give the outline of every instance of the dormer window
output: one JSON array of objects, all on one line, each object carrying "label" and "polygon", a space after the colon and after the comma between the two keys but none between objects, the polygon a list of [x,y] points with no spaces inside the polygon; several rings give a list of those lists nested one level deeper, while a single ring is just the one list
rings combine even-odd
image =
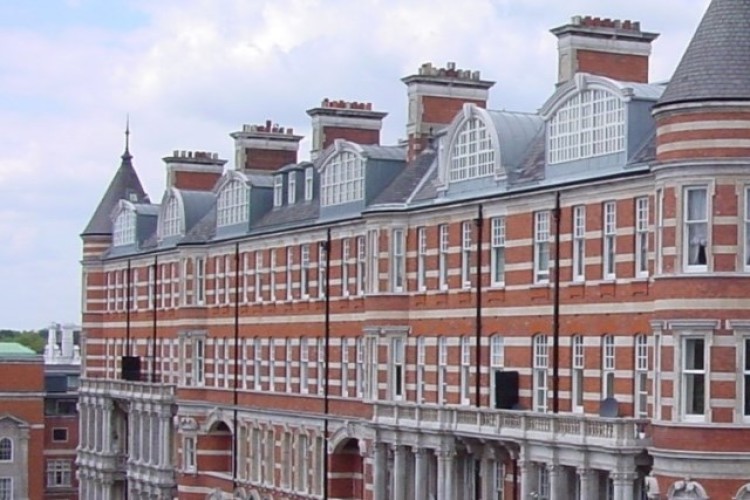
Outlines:
[{"label": "dormer window", "polygon": [[341,151],[333,157],[323,169],[321,176],[322,206],[333,206],[358,201],[364,199],[364,166],[360,157],[356,154],[349,151]]},{"label": "dormer window", "polygon": [[161,237],[164,238],[179,236],[182,231],[182,218],[180,202],[176,195],[172,195],[167,201],[162,214],[161,227]]},{"label": "dormer window", "polygon": [[220,227],[248,222],[249,210],[249,191],[245,183],[236,179],[230,182],[223,188],[219,194],[217,204],[217,225]]},{"label": "dormer window", "polygon": [[313,167],[308,167],[305,169],[304,190],[304,197],[305,201],[309,201],[313,199],[313,181],[314,183],[313,177],[314,173],[313,171]]},{"label": "dormer window", "polygon": [[494,175],[495,167],[495,151],[492,144],[491,136],[484,122],[477,117],[470,117],[458,130],[451,150],[449,172],[449,181],[461,181]]},{"label": "dormer window", "polygon": [[117,216],[114,222],[113,233],[113,245],[118,246],[131,245],[135,243],[136,229],[136,215],[134,211],[130,209],[123,209]]},{"label": "dormer window", "polygon": [[276,175],[274,178],[273,201],[274,207],[280,207],[283,202],[283,179],[282,175]]},{"label": "dormer window", "polygon": [[293,171],[288,173],[288,192],[287,194],[288,204],[294,204],[296,201],[296,172]]},{"label": "dormer window", "polygon": [[595,88],[589,88],[572,96],[557,110],[548,123],[547,137],[548,145],[548,163],[553,164],[621,152],[625,150],[625,106],[620,97],[606,90]]}]

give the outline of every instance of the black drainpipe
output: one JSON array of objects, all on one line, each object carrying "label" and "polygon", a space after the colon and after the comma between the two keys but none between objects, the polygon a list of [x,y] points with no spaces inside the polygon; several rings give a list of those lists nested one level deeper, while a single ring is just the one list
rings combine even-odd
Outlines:
[{"label": "black drainpipe", "polygon": [[125,332],[126,340],[126,356],[130,357],[131,353],[130,329],[131,317],[130,319],[131,311],[131,297],[132,293],[131,266],[131,261],[132,260],[128,259],[127,264],[127,287],[126,310],[126,328]]},{"label": "black drainpipe", "polygon": [[481,388],[481,377],[482,353],[481,347],[482,325],[482,293],[483,289],[482,282],[482,266],[483,244],[483,226],[484,222],[483,211],[483,207],[480,203],[478,207],[477,217],[474,221],[477,227],[477,257],[476,262],[477,266],[476,275],[476,297],[475,306],[476,310],[475,327],[475,347],[476,351],[475,372],[475,405],[478,409],[481,404],[480,390]]},{"label": "black drainpipe", "polygon": [[330,365],[329,361],[330,349],[330,271],[331,249],[331,229],[327,227],[326,240],[323,246],[326,252],[325,261],[325,321],[324,319],[325,336],[324,340],[325,344],[324,393],[324,449],[323,472],[323,499],[328,500],[328,468],[329,455],[328,451],[329,407],[329,369]]},{"label": "black drainpipe", "polygon": [[553,322],[552,326],[553,332],[553,372],[552,376],[553,394],[553,413],[557,414],[559,410],[559,352],[560,348],[559,344],[560,328],[559,324],[560,298],[560,233],[561,221],[560,192],[557,191],[554,211],[555,225],[555,268],[554,291],[553,316]]},{"label": "black drainpipe", "polygon": [[151,382],[156,383],[156,367],[157,359],[156,352],[157,330],[157,295],[159,274],[158,273],[158,256],[155,254],[153,263],[154,273],[154,279],[152,287],[152,330],[151,371]]},{"label": "black drainpipe", "polygon": [[[237,489],[238,463],[238,400],[239,366],[239,353],[240,349],[239,340],[239,298],[240,294],[239,265],[240,261],[239,254],[239,243],[235,243],[235,253],[234,257],[235,273],[235,283],[234,287],[235,291],[234,300],[234,365],[233,396],[233,432],[232,455],[232,467],[233,489]],[[273,344],[269,347],[273,350]]]}]

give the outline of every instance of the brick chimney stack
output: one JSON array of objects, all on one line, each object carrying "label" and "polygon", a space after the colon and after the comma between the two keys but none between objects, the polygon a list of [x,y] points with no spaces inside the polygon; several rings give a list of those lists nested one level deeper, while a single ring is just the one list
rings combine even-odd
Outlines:
[{"label": "brick chimney stack", "polygon": [[307,114],[312,118],[312,142],[311,159],[315,159],[321,151],[330,145],[337,139],[349,140],[361,144],[379,144],[382,121],[387,113],[373,110],[371,102],[350,102],[341,100],[335,101],[326,98],[322,101],[320,106],[307,110]]},{"label": "brick chimney stack", "polygon": [[299,143],[303,137],[295,135],[292,128],[284,128],[267,120],[265,124],[257,125],[243,125],[243,130],[229,134],[235,140],[236,170],[246,172],[265,172],[274,171],[286,165],[297,162]]},{"label": "brick chimney stack", "polygon": [[408,97],[408,117],[407,130],[408,150],[407,157],[410,162],[428,145],[431,136],[440,129],[449,124],[465,103],[472,103],[485,109],[489,94],[489,90],[496,82],[481,80],[479,71],[457,69],[455,63],[449,61],[445,68],[438,68],[429,63],[423,64],[415,75],[407,76],[401,80],[407,85]]},{"label": "brick chimney stack", "polygon": [[652,43],[660,34],[641,31],[640,22],[627,20],[615,20],[607,18],[574,16],[569,24],[550,30],[558,39],[558,85],[572,79],[575,73],[582,72],[611,78],[623,81],[649,83],[649,60]]},{"label": "brick chimney stack", "polygon": [[175,150],[172,155],[163,158],[167,169],[167,186],[188,190],[210,191],[223,174],[223,167],[227,160],[219,159],[217,153],[198,151],[181,151]]}]

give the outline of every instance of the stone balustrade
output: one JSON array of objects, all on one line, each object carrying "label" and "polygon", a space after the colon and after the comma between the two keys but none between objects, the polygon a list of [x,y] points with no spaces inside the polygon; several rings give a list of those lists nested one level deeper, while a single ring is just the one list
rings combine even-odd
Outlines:
[{"label": "stone balustrade", "polygon": [[469,437],[489,437],[514,440],[532,440],[579,446],[598,446],[613,449],[638,449],[649,445],[648,435],[649,421],[644,419],[626,418],[606,418],[571,413],[557,414],[482,408],[470,408],[408,405],[377,401],[374,405],[374,422],[379,425],[412,430],[448,432]]}]

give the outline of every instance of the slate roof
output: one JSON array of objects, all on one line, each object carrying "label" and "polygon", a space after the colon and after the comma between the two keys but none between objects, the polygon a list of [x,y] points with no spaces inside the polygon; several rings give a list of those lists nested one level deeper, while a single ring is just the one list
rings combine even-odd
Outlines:
[{"label": "slate roof", "polygon": [[436,154],[432,149],[427,149],[414,160],[411,164],[407,165],[391,184],[378,195],[374,201],[373,205],[404,203],[408,201],[415,189],[419,187],[420,183],[429,170],[436,158]]},{"label": "slate roof", "polygon": [[371,145],[358,145],[361,149],[363,155],[370,159],[398,161],[406,161],[406,148],[403,146],[393,146]]},{"label": "slate roof", "polygon": [[122,157],[122,162],[114,176],[88,224],[80,236],[108,235],[112,234],[112,222],[110,216],[117,203],[123,198],[138,203],[148,203],[149,199],[144,190],[132,163],[132,157],[126,147]]},{"label": "slate roof", "polygon": [[187,232],[184,238],[179,242],[182,244],[186,244],[201,243],[209,241],[215,237],[217,218],[216,206],[215,203],[204,216],[191,228]]},{"label": "slate roof", "polygon": [[310,201],[300,202],[290,205],[286,205],[274,208],[261,218],[253,227],[257,229],[273,226],[282,226],[314,219],[318,218],[320,211],[319,199],[316,198]]},{"label": "slate roof", "polygon": [[657,106],[706,100],[750,100],[750,0],[712,0],[680,63]]}]

